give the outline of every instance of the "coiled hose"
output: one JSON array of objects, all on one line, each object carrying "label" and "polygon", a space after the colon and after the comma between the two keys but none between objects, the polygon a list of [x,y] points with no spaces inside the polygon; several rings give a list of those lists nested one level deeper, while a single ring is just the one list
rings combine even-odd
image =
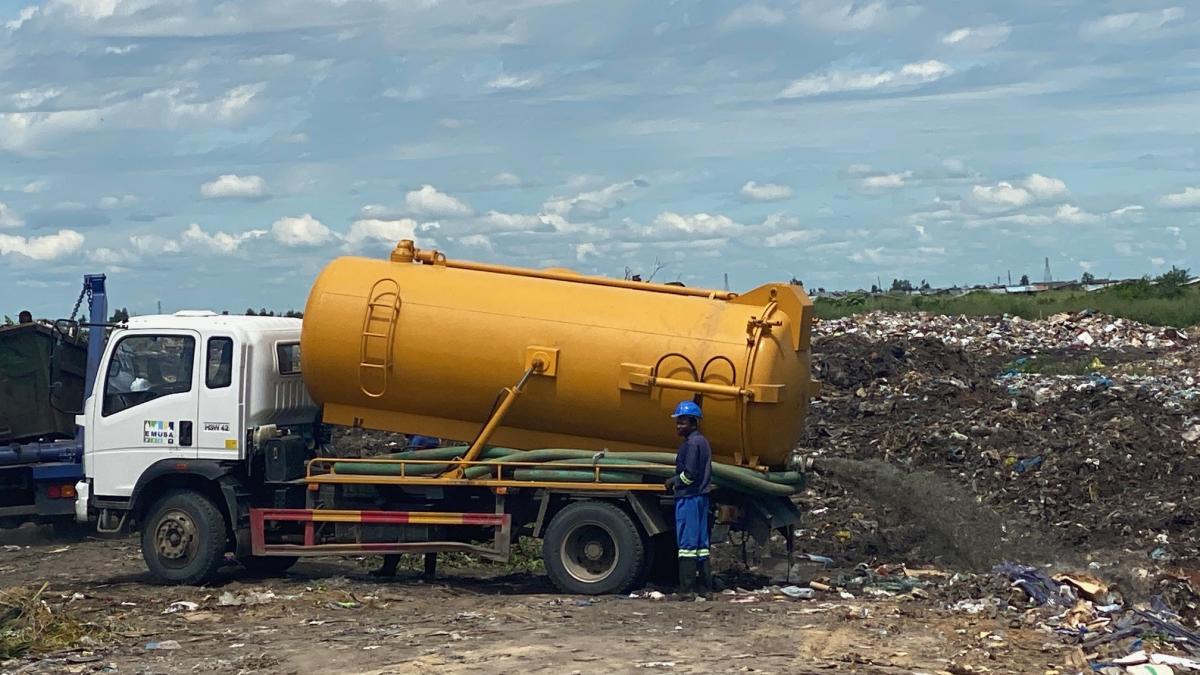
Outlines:
[{"label": "coiled hose", "polygon": [[[546,467],[512,467],[510,477],[515,480],[573,482],[587,483],[598,480],[593,469],[561,466],[564,464],[588,464],[621,469],[599,471],[599,482],[660,482],[674,474],[676,455],[668,452],[622,452],[595,458],[596,453],[586,450],[553,448],[530,450],[492,447],[485,450],[480,458],[484,462],[470,467],[464,471],[464,478],[481,479],[495,474],[496,468],[486,465],[507,462],[538,463]],[[803,489],[806,477],[804,473],[794,471],[762,472],[715,462],[712,466],[713,483],[717,487],[753,495],[789,496]],[[455,465],[450,461],[461,457],[467,446],[451,446],[442,448],[401,452],[378,457],[387,460],[446,460],[447,463],[404,465],[403,474],[407,476],[425,476],[441,474]],[[350,475],[401,475],[401,466],[397,464],[366,462],[338,462],[333,465],[335,473]]]}]

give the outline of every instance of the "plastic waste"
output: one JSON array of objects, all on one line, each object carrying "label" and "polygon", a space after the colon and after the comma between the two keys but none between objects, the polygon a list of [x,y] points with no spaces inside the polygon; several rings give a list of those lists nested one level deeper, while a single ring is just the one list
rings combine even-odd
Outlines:
[{"label": "plastic waste", "polygon": [[815,590],[811,588],[804,588],[792,585],[782,587],[780,590],[783,594],[790,598],[798,600],[804,599],[805,600],[815,598]]}]

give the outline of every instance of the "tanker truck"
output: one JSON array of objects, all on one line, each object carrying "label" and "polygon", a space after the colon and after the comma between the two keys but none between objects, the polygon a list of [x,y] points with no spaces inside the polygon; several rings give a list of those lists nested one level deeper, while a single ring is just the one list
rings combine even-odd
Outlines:
[{"label": "tanker truck", "polygon": [[[202,310],[133,318],[113,332],[78,423],[85,427],[84,478],[77,485],[76,517],[94,520],[100,532],[137,531],[150,573],[165,584],[201,584],[212,579],[229,554],[257,572],[280,572],[306,556],[463,552],[502,562],[519,536],[540,537],[547,573],[561,591],[586,594],[627,592],[673,551],[673,513],[662,481],[673,474],[676,439],[668,414],[681,399],[699,402],[713,450],[716,526],[748,531],[761,539],[801,517],[791,498],[803,483],[803,467],[788,466],[816,384],[809,380],[811,302],[797,285],[769,284],[743,294],[586,276],[562,269],[535,270],[453,260],[405,240],[384,260],[342,256],[327,265],[311,286],[303,319],[221,315]],[[431,436],[462,441],[448,447],[359,458],[332,457],[328,441],[335,426]],[[159,373],[137,392],[123,384],[121,363],[160,362]]]}]

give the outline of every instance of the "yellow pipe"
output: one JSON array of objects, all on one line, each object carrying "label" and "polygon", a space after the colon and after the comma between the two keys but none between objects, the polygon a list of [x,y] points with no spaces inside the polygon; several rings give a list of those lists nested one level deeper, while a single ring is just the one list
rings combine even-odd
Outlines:
[{"label": "yellow pipe", "polygon": [[660,377],[649,377],[649,386],[656,386],[662,388],[693,392],[697,393],[752,398],[752,391],[736,386]]},{"label": "yellow pipe", "polygon": [[586,284],[704,298],[726,300],[734,299],[738,294],[728,291],[721,291],[615,279],[603,277],[538,270],[482,263],[449,260],[443,253],[435,250],[423,250],[415,248],[413,240],[401,240],[390,256],[393,262],[417,262],[473,271],[512,275]]},{"label": "yellow pipe", "polygon": [[460,478],[463,471],[469,463],[476,460],[512,405],[523,392],[529,377],[545,368],[545,362],[537,358],[524,373],[518,382],[514,387],[505,388],[503,398],[455,469],[448,471],[442,475],[446,477]]}]

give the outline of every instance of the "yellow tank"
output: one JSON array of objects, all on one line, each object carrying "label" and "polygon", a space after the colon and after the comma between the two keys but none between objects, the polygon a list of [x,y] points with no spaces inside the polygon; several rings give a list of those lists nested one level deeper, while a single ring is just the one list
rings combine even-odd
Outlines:
[{"label": "yellow tank", "polygon": [[[680,400],[699,400],[704,410],[703,428],[718,461],[755,466],[782,466],[803,432],[810,392],[810,334],[812,303],[799,286],[772,283],[741,294],[584,276],[565,270],[534,270],[454,261],[435,251],[422,251],[403,240],[387,261],[343,256],[330,263],[314,282],[305,309],[301,349],[304,380],[328,423],[472,441],[490,420],[495,428],[488,444],[522,448],[560,447],[618,451],[675,450],[679,442],[669,415]],[[520,394],[509,401],[499,396],[505,388]]]}]

